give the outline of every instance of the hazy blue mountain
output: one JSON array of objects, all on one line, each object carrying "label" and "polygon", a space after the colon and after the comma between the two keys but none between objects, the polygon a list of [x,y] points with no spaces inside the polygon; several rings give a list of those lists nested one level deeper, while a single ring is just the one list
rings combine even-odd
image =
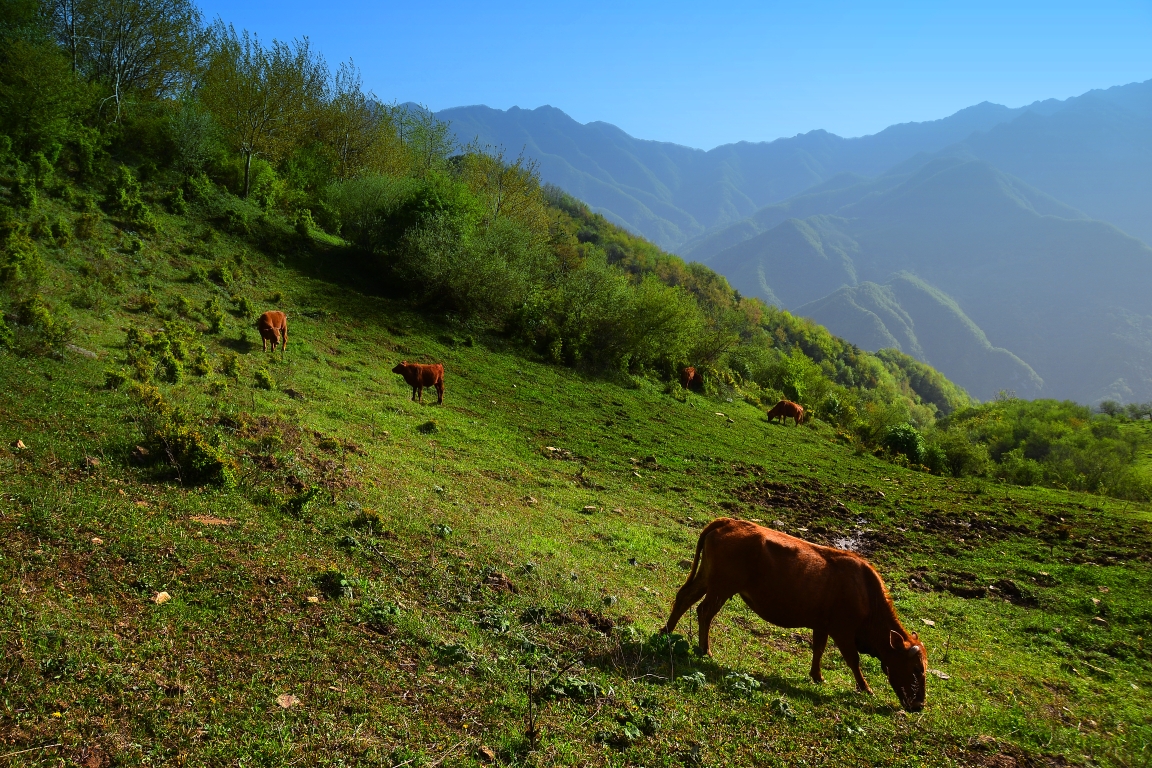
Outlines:
[{"label": "hazy blue mountain", "polygon": [[825,297],[799,307],[797,313],[815,320],[833,332],[867,350],[895,348],[932,365],[944,360],[961,377],[954,381],[969,391],[987,395],[1003,389],[1013,390],[1021,397],[1031,398],[1043,395],[1043,381],[1028,364],[1009,351],[992,345],[984,333],[951,298],[909,273],[899,273],[883,285],[867,281],[853,287],[845,286]]},{"label": "hazy blue mountain", "polygon": [[[1026,394],[1038,385],[1026,369],[1042,378],[1044,395],[1092,401],[1111,396],[1152,400],[1152,284],[1152,249],[1107,223],[1096,221],[984,161],[941,156],[922,165],[915,171],[843,198],[853,200],[826,213],[786,221],[717,253],[706,262],[744,292],[793,310],[809,312],[836,332],[865,347],[894,346],[929,362],[978,397],[987,398],[1003,387]],[[836,292],[874,282],[860,291]]]},{"label": "hazy blue mountain", "polygon": [[939,151],[1022,112],[985,102],[936,121],[895,125],[869,137],[846,139],[821,130],[770,142],[728,144],[706,151],[670,143],[638,139],[603,121],[581,124],[558,109],[546,106],[531,110],[515,108],[504,111],[482,106],[461,107],[438,111],[437,116],[450,122],[459,143],[478,142],[524,153],[539,162],[542,179],[578,197],[616,223],[629,228],[665,248],[674,249],[710,229],[744,219],[766,204],[781,201],[844,172],[873,176],[918,153]]},{"label": "hazy blue mountain", "polygon": [[[897,124],[871,136],[845,139],[821,130],[769,142],[728,144],[706,151],[670,143],[638,139],[605,122],[580,124],[556,108],[498,110],[480,106],[452,108],[436,114],[451,123],[458,141],[502,146],[514,153],[521,151],[539,161],[543,180],[560,186],[612,220],[671,250],[695,254],[702,241],[728,225],[739,223],[741,228],[725,232],[725,247],[780,222],[744,224],[750,216],[783,216],[785,211],[761,212],[763,208],[829,183],[842,184],[845,179],[907,173],[939,154],[986,160],[1056,198],[1152,243],[1152,81],[1090,92],[1067,100],[1047,100],[1016,109],[984,102],[937,121]],[[718,252],[714,243],[698,253]],[[828,212],[824,207],[802,215]]]}]

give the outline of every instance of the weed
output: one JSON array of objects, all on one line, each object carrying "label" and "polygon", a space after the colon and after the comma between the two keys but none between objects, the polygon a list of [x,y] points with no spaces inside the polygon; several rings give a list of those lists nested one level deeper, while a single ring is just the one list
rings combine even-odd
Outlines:
[{"label": "weed", "polygon": [[343,598],[352,599],[353,595],[352,583],[344,573],[337,569],[331,568],[315,576],[314,581],[318,589],[331,599],[338,599]]},{"label": "weed", "polygon": [[435,434],[438,430],[438,426],[436,420],[429,420],[417,426],[417,431],[422,434]]},{"label": "weed", "polygon": [[227,352],[221,358],[220,373],[230,378],[238,380],[240,375],[240,364],[238,355],[232,352]]}]

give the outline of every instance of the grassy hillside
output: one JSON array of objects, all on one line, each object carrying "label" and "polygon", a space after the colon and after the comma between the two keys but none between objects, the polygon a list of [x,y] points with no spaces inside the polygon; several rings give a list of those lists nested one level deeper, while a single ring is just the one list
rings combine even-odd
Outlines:
[{"label": "grassy hillside", "polygon": [[[0,765],[477,765],[1145,765],[1152,740],[1152,661],[1149,653],[1152,521],[1147,508],[1084,495],[914,473],[836,442],[832,428],[770,426],[752,404],[679,392],[645,378],[596,379],[528,359],[500,335],[464,333],[442,316],[362,293],[360,277],[331,270],[327,238],[281,231],[261,249],[196,218],[156,213],[157,234],[137,237],[90,211],[87,238],[56,247],[44,236],[41,299],[10,314],[15,351],[0,351],[0,680]],[[874,659],[864,664],[877,696],[859,696],[836,653],[825,655],[826,685],[809,683],[807,633],[767,626],[735,601],[723,610],[713,631],[714,659],[688,654],[695,624],[682,623],[685,643],[654,640],[703,524],[721,514],[755,519],[815,541],[860,547],[884,574],[905,624],[922,634],[933,670],[924,713],[902,714]],[[443,361],[448,374],[445,405],[411,403],[406,385],[388,370],[398,360]],[[262,354],[250,318],[271,306],[289,313],[289,347],[284,358]],[[167,452],[218,462],[217,481],[195,485],[187,461],[173,467]],[[148,365],[153,390],[108,374]],[[40,211],[70,222],[82,219],[60,200],[44,200]]]}]

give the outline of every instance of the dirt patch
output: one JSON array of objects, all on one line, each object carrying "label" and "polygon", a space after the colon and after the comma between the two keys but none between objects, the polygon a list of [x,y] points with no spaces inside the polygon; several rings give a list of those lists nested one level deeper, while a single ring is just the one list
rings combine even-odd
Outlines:
[{"label": "dirt patch", "polygon": [[225,519],[211,516],[201,515],[189,517],[190,521],[207,526],[230,526],[235,524],[236,520]]},{"label": "dirt patch", "polygon": [[925,592],[936,591],[944,591],[959,597],[967,599],[977,599],[986,597],[988,593],[988,586],[974,573],[962,571],[945,571],[933,573],[923,569],[918,569],[909,576],[908,583],[913,590]]},{"label": "dirt patch", "polygon": [[801,485],[793,485],[771,480],[761,480],[737,488],[733,493],[736,501],[721,502],[721,506],[736,514],[746,510],[752,520],[763,520],[763,524],[816,543],[866,554],[877,549],[895,549],[904,546],[904,537],[891,530],[882,531],[869,527],[865,518],[869,507],[873,506],[882,498],[873,489],[852,485],[831,486],[816,480],[807,480]]},{"label": "dirt patch", "polygon": [[615,622],[611,619],[588,609],[579,608],[569,611],[553,611],[549,617],[550,621],[555,624],[570,624],[589,627],[603,633],[608,633],[616,626]]}]

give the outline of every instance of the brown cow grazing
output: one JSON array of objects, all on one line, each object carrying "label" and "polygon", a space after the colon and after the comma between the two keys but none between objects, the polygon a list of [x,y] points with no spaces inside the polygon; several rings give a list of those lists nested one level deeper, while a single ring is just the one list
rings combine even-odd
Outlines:
[{"label": "brown cow grazing", "polygon": [[442,364],[432,364],[430,365],[404,362],[397,364],[391,372],[402,375],[407,383],[412,387],[412,400],[422,402],[422,392],[425,387],[435,387],[438,395],[438,404],[443,404],[444,383],[444,369]]},{"label": "brown cow grazing", "polygon": [[703,380],[701,375],[693,366],[689,366],[682,369],[681,380],[682,387],[687,390],[693,390],[698,391],[703,388]]},{"label": "brown cow grazing", "polygon": [[281,343],[281,352],[283,356],[287,340],[287,322],[286,315],[279,311],[267,311],[260,316],[256,323],[256,327],[262,338],[262,348],[266,353],[269,340],[272,345],[272,352],[276,351],[277,343]]},{"label": "brown cow grazing", "polygon": [[818,545],[745,521],[721,517],[705,527],[700,536],[688,580],[679,590],[663,633],[671,633],[682,615],[703,597],[698,612],[701,655],[709,654],[709,628],[714,617],[729,599],[738,593],[751,610],[770,623],[787,628],[812,628],[813,658],[809,676],[816,682],[824,682],[819,666],[828,638],[832,638],[854,675],[858,691],[872,693],[861,672],[859,653],[877,657],[904,709],[918,712],[925,703],[926,650],[917,635],[902,627],[881,577],[865,559],[854,553]]},{"label": "brown cow grazing", "polygon": [[805,412],[804,408],[800,405],[791,401],[785,400],[780,400],[767,414],[767,419],[771,422],[779,417],[781,425],[786,424],[786,418],[793,418],[797,426],[803,421]]}]

